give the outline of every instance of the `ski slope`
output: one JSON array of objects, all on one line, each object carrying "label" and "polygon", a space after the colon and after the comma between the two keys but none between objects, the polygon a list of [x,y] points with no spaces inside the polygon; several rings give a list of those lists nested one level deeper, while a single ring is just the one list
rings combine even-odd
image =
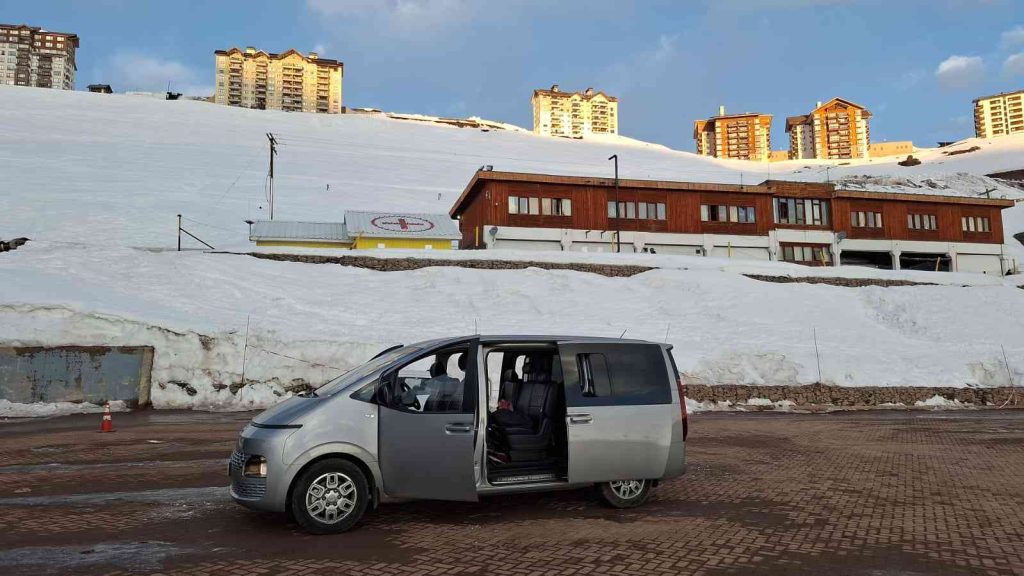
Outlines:
[{"label": "ski slope", "polygon": [[[338,220],[347,209],[446,212],[478,167],[564,174],[609,174],[608,155],[619,154],[622,177],[753,183],[769,178],[814,180],[875,176],[867,185],[933,193],[1015,195],[1019,192],[978,175],[1023,167],[1024,136],[962,143],[955,149],[982,149],[949,157],[949,149],[921,151],[922,165],[905,169],[890,161],[861,161],[842,166],[806,161],[766,164],[710,159],[624,138],[578,141],[544,138],[522,131],[462,128],[374,115],[325,116],[236,109],[206,103],[9,87],[0,87],[0,238],[30,237],[31,243],[0,256],[0,345],[154,345],[153,402],[160,407],[240,409],[270,405],[301,383],[319,384],[391,344],[462,333],[573,333],[669,340],[688,381],[715,384],[801,384],[819,381],[840,385],[994,386],[1009,383],[1000,345],[1017,379],[1024,375],[1024,295],[1013,279],[917,272],[887,273],[846,268],[816,272],[789,264],[624,254],[621,261],[661,268],[629,278],[611,278],[568,271],[490,271],[443,267],[387,273],[329,265],[298,264],[195,251],[175,252],[175,214],[183,214],[186,227],[218,248],[248,249],[246,219],[266,218],[267,131],[281,142],[276,162],[277,219]],[[757,282],[741,275],[748,272],[908,278],[945,285],[896,288],[857,288]],[[1019,207],[1005,211],[1008,234],[1024,230]],[[607,262],[619,255],[572,255]],[[563,259],[569,256],[529,254],[529,259]]]}]

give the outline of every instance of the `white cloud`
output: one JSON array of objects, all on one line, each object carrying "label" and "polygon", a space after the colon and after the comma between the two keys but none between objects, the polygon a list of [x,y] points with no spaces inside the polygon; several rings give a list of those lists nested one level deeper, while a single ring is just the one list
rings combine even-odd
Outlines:
[{"label": "white cloud", "polygon": [[142,91],[165,92],[170,82],[170,90],[188,95],[205,96],[211,95],[214,90],[213,86],[202,85],[198,82],[199,76],[195,70],[178,61],[160,59],[134,52],[127,51],[115,54],[106,67],[105,74],[109,80],[105,83],[110,83],[119,91]]},{"label": "white cloud", "polygon": [[1019,25],[1011,29],[1006,31],[1001,34],[1001,44],[1003,48],[1013,48],[1017,46],[1024,45],[1024,26]]},{"label": "white cloud", "polygon": [[385,25],[393,30],[407,33],[435,31],[470,19],[474,12],[474,5],[468,0],[307,0],[307,6],[312,12],[325,16],[341,16],[374,20]]},{"label": "white cloud", "polygon": [[1005,60],[1003,66],[1003,73],[1007,76],[1024,76],[1024,52],[1011,55]]},{"label": "white cloud", "polygon": [[954,55],[941,62],[935,72],[935,76],[940,86],[953,89],[973,87],[984,79],[985,69],[983,59],[977,56],[964,56]]}]

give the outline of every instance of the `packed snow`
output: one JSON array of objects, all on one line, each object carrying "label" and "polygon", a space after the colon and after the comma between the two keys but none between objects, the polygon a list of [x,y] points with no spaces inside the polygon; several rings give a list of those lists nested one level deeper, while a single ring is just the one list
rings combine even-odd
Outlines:
[{"label": "packed snow", "polygon": [[[13,403],[4,399],[0,399],[0,419],[7,418],[33,418],[59,416],[75,414],[101,413],[105,411],[105,406],[84,402],[23,403]],[[122,401],[116,400],[110,402],[111,412],[123,412],[128,411],[128,406]]]},{"label": "packed snow", "polygon": [[[584,141],[544,138],[522,131],[463,128],[370,115],[327,116],[238,109],[207,104],[0,86],[0,172],[3,176],[0,238],[30,237],[30,243],[0,256],[0,345],[154,345],[153,405],[228,410],[267,407],[306,385],[318,385],[395,343],[478,332],[602,335],[667,340],[688,383],[956,386],[998,386],[1010,383],[1000,344],[1017,383],[1024,372],[1024,294],[1011,279],[964,274],[804,268],[788,264],[660,255],[433,252],[429,258],[495,258],[637,264],[657,268],[629,278],[536,269],[497,271],[435,267],[406,272],[378,272],[350,267],[282,262],[194,250],[175,252],[175,214],[182,214],[188,229],[221,250],[250,251],[245,220],[265,217],[266,131],[281,141],[276,167],[276,218],[339,221],[347,209],[447,212],[477,167],[565,174],[607,174],[609,154],[619,153],[623,177],[754,183],[769,178],[819,179],[869,176],[870,184],[964,195],[994,183],[980,174],[1020,168],[1024,136],[974,142],[981,150],[950,156],[937,149],[915,153],[924,163],[907,169],[889,161],[862,161],[840,166],[805,161],[768,164],[715,160],[623,138]],[[941,285],[893,288],[761,283],[742,274],[901,278]],[[1024,230],[1021,206],[1006,211],[1007,234]],[[382,258],[423,255],[371,251]],[[997,183],[999,195],[1015,193]]]}]

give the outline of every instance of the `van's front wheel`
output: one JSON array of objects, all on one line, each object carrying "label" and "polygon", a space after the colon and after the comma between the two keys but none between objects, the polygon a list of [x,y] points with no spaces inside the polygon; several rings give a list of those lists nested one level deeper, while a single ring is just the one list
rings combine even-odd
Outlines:
[{"label": "van's front wheel", "polygon": [[331,459],[319,462],[305,470],[297,480],[292,492],[291,509],[296,521],[307,531],[314,534],[329,534],[347,531],[361,519],[367,507],[369,499],[368,483],[362,471],[353,463],[339,459]]},{"label": "van's front wheel", "polygon": [[649,499],[651,488],[651,482],[646,480],[624,480],[603,483],[599,485],[598,491],[604,501],[612,507],[624,509],[640,506]]}]

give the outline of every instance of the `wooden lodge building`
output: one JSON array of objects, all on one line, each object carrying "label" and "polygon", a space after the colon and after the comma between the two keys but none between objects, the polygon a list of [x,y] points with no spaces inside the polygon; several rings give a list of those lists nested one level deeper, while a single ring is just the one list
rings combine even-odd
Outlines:
[{"label": "wooden lodge building", "polygon": [[614,179],[478,170],[449,213],[460,221],[462,250],[491,248],[599,252],[648,252],[787,261],[810,265],[863,265],[886,269],[948,270],[1003,274],[1017,266],[1003,254],[1002,210],[1013,205],[1012,200],[839,189],[833,184],[768,180],[756,185],[740,185],[620,179],[617,196]]}]

